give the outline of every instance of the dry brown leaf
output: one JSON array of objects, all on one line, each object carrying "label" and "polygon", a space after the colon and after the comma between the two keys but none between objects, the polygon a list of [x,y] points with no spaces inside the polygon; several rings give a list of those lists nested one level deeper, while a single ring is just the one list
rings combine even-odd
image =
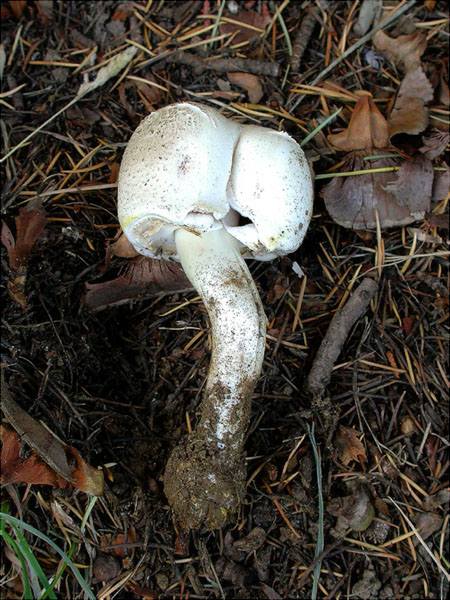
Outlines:
[{"label": "dry brown leaf", "polygon": [[361,462],[365,462],[367,458],[363,443],[359,440],[357,431],[351,428],[347,427],[341,425],[338,430],[335,443],[337,448],[339,460],[346,466],[355,461]]},{"label": "dry brown leaf", "polygon": [[9,6],[14,16],[18,19],[21,17],[27,5],[27,1],[25,0],[9,0]]},{"label": "dry brown leaf", "polygon": [[428,109],[425,105],[433,99],[433,89],[421,66],[419,66],[407,73],[401,83],[394,106],[388,121],[390,138],[399,133],[415,135],[424,130],[428,124]]},{"label": "dry brown leaf", "polygon": [[362,532],[366,530],[372,522],[375,516],[375,511],[369,495],[366,489],[357,482],[350,482],[347,485],[352,494],[344,497],[333,499],[327,504],[328,512],[337,518],[337,523],[331,533],[337,537],[344,535],[349,528],[354,531]]},{"label": "dry brown leaf", "polygon": [[41,235],[46,225],[46,215],[44,210],[40,204],[31,201],[26,207],[21,208],[18,215],[15,220],[16,230],[16,240],[5,223],[2,227],[2,242],[5,246],[8,252],[9,267],[12,271],[16,271],[27,263],[29,257],[35,244]]},{"label": "dry brown leaf", "polygon": [[433,172],[430,160],[419,157],[402,163],[399,158],[386,158],[370,161],[370,165],[363,160],[363,153],[351,153],[342,166],[343,171],[367,170],[401,165],[398,171],[375,173],[335,178],[323,188],[321,193],[325,201],[326,207],[333,220],[342,226],[358,230],[375,229],[377,225],[377,215],[382,229],[397,226],[406,225],[423,218],[430,209]]},{"label": "dry brown leaf", "polygon": [[125,558],[125,556],[129,555],[134,551],[133,545],[136,544],[137,536],[135,528],[131,527],[126,533],[120,533],[114,536],[114,537],[110,534],[103,535],[101,538],[100,547],[104,552],[121,558]]},{"label": "dry brown leaf", "polygon": [[422,138],[423,146],[418,150],[425,156],[429,159],[432,160],[438,157],[445,151],[450,139],[449,131],[442,131],[434,129],[427,135]]},{"label": "dry brown leaf", "polygon": [[112,256],[124,258],[133,258],[139,256],[139,254],[125,235],[122,233],[117,241],[110,245],[109,249]]},{"label": "dry brown leaf", "polygon": [[22,458],[22,444],[19,436],[13,429],[5,425],[0,425],[0,437],[2,445],[1,452],[1,464],[0,481],[2,485],[20,483],[46,485],[64,489],[70,487],[70,483],[61,477],[60,477],[33,452],[28,458]]},{"label": "dry brown leaf", "polygon": [[370,96],[364,95],[358,101],[352,113],[348,128],[337,134],[332,134],[328,136],[328,140],[332,145],[341,150],[348,151],[373,148],[386,148],[389,142],[388,127],[387,123],[385,119],[378,109]]},{"label": "dry brown leaf", "polygon": [[[226,16],[230,18],[235,22],[231,23],[226,22],[220,25],[220,30],[221,34],[226,34],[235,33],[232,43],[234,44],[238,44],[252,40],[257,37],[260,37],[266,26],[270,23],[271,19],[270,15],[261,15],[254,11],[250,11],[242,10],[236,15],[229,14]],[[251,27],[245,27],[245,25],[249,25]],[[259,29],[260,31],[253,29],[255,28]]]},{"label": "dry brown leaf", "polygon": [[[429,512],[423,512],[417,516],[415,524],[417,529],[423,540],[425,540],[430,537],[435,533],[440,530],[443,522],[443,517],[437,513]],[[417,546],[421,541],[415,536],[414,543]]]},{"label": "dry brown leaf", "polygon": [[[138,93],[148,112],[153,112],[161,102],[163,92],[162,90],[150,84],[145,83],[141,81],[136,81],[132,80],[137,89]],[[146,78],[149,81],[154,81],[153,77],[150,76]]]},{"label": "dry brown leaf", "polygon": [[[419,155],[403,163],[394,181],[388,183],[385,190],[393,194],[399,206],[407,207],[412,215],[417,215],[417,218],[423,218],[429,206],[429,200],[431,197],[434,172],[431,161],[425,157]],[[424,199],[428,199],[425,207],[424,203]]]},{"label": "dry brown leaf", "polygon": [[427,44],[427,39],[425,34],[421,32],[417,32],[407,35],[401,35],[396,38],[391,37],[382,31],[377,31],[373,37],[373,43],[376,49],[383,54],[396,65],[400,67],[406,72],[420,66],[420,59],[426,48]]},{"label": "dry brown leaf", "polygon": [[[2,479],[6,474],[13,479],[8,482],[38,483],[58,487],[67,487],[71,485],[89,494],[97,496],[102,495],[104,482],[103,473],[86,463],[76,449],[61,442],[54,434],[33,418],[14,401],[2,377],[1,387],[2,397],[2,408],[7,420],[21,437],[16,439],[7,434],[7,445],[5,459],[2,451]],[[28,444],[33,451],[31,457],[24,462],[9,462],[21,454],[15,454],[17,442]]]},{"label": "dry brown leaf", "polygon": [[[442,200],[448,196],[450,187],[450,171],[448,165],[444,165],[445,171],[436,171],[434,177],[432,193],[432,202],[438,202]],[[437,217],[441,215],[435,215]]]},{"label": "dry brown leaf", "polygon": [[125,273],[112,280],[95,284],[86,284],[86,292],[83,302],[88,309],[98,311],[110,306],[122,304],[131,300],[166,291],[171,292],[186,290],[192,287],[181,268],[177,263],[138,256],[130,260]]},{"label": "dry brown leaf", "polygon": [[227,75],[230,82],[234,85],[236,85],[244,89],[247,93],[250,102],[256,104],[260,101],[264,94],[263,88],[261,83],[259,77],[253,74],[242,72],[229,72]]},{"label": "dry brown leaf", "polygon": [[27,263],[34,246],[43,233],[47,221],[45,212],[40,203],[34,202],[30,202],[27,206],[20,209],[19,214],[15,219],[16,229],[16,240],[7,225],[3,221],[1,231],[1,241],[7,250],[8,256],[8,260],[11,271],[7,286],[10,297],[24,309],[28,306],[25,294],[25,290],[27,273]]}]

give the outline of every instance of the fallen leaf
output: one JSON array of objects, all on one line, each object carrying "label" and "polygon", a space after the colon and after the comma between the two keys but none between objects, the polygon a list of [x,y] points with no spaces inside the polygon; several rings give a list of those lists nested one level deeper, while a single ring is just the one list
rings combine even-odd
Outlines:
[{"label": "fallen leaf", "polygon": [[137,536],[135,528],[131,527],[126,533],[120,533],[114,536],[106,534],[101,537],[100,548],[106,553],[111,554],[120,558],[124,558],[129,555],[134,551],[134,545],[137,541]]},{"label": "fallen leaf", "polygon": [[[440,530],[443,522],[443,517],[437,513],[429,512],[423,512],[418,515],[415,522],[415,525],[419,533],[423,540],[425,540],[432,536],[435,533]],[[417,546],[420,542],[416,536],[414,539],[414,545]]]},{"label": "fallen leaf", "polygon": [[118,240],[109,246],[109,249],[112,256],[120,257],[125,258],[131,258],[139,256],[139,254],[132,245],[124,234],[121,234]]},{"label": "fallen leaf", "polygon": [[348,127],[343,131],[336,134],[332,134],[328,136],[328,140],[332,145],[341,150],[348,151],[373,148],[386,148],[389,143],[388,126],[386,120],[376,106],[372,99],[368,94],[360,97],[352,113]]},{"label": "fallen leaf", "polygon": [[173,292],[191,289],[192,285],[187,279],[181,267],[177,263],[138,256],[130,260],[125,273],[112,280],[94,284],[86,284],[86,293],[83,300],[84,305],[90,310],[97,311],[112,306],[122,304],[131,300],[162,292]]},{"label": "fallen leaf", "polygon": [[375,516],[375,511],[369,495],[366,489],[359,482],[353,481],[346,485],[352,493],[347,496],[333,499],[329,502],[327,507],[330,514],[338,518],[335,526],[331,533],[336,537],[340,537],[346,534],[348,529],[359,532],[365,531],[371,524]]},{"label": "fallen leaf", "polygon": [[381,15],[382,9],[382,0],[363,0],[358,16],[357,20],[354,27],[354,31],[357,36],[362,36],[366,34],[373,23],[377,21]]},{"label": "fallen leaf", "polygon": [[86,82],[80,85],[77,93],[76,98],[80,98],[91,92],[99,87],[103,86],[109,80],[114,77],[128,65],[137,53],[137,48],[133,46],[129,46],[124,50],[116,55],[104,66],[99,69],[94,80]]},{"label": "fallen leaf", "polygon": [[53,0],[35,0],[34,4],[37,12],[38,19],[42,25],[46,26],[53,21],[53,13],[54,5]]},{"label": "fallen leaf", "polygon": [[[409,160],[406,160],[402,165],[395,180],[388,183],[384,189],[393,194],[399,206],[408,208],[411,214],[423,219],[431,198],[433,179],[434,176],[432,163],[428,158],[419,155]],[[424,204],[424,199],[428,199],[427,207]]]},{"label": "fallen leaf", "polygon": [[[443,165],[446,169],[443,171],[435,171],[432,193],[432,202],[438,202],[444,199],[448,196],[450,187],[450,170],[448,165]],[[436,217],[439,215],[435,215]],[[447,226],[448,229],[448,223]]]},{"label": "fallen leaf", "polygon": [[433,171],[429,162],[423,163],[413,160],[401,162],[399,158],[385,158],[371,161],[369,168],[362,152],[349,154],[342,167],[342,171],[369,170],[381,167],[400,166],[399,171],[374,173],[344,177],[336,177],[321,190],[327,209],[333,220],[341,226],[357,230],[375,229],[377,225],[377,215],[382,229],[397,226],[406,225],[423,218],[430,208]]},{"label": "fallen leaf", "polygon": [[[102,472],[87,464],[76,449],[61,442],[54,434],[33,418],[14,401],[8,388],[2,376],[1,386],[2,398],[2,408],[7,420],[20,436],[20,444],[24,443],[32,448],[32,455],[23,463],[7,463],[5,468],[2,462],[2,479],[6,472],[10,477],[14,477],[16,482],[37,483],[59,487],[67,487],[71,485],[89,494],[96,496],[102,495],[104,482]],[[15,455],[15,446],[10,446],[7,450],[6,455],[10,461]],[[14,439],[8,436],[7,440],[8,444],[14,444]]]},{"label": "fallen leaf", "polygon": [[432,129],[430,133],[422,138],[423,146],[418,150],[425,156],[431,160],[435,159],[443,153],[446,149],[450,139],[449,131],[441,131],[436,129]]},{"label": "fallen leaf", "polygon": [[32,201],[27,206],[20,209],[19,214],[15,219],[16,231],[16,240],[5,222],[2,223],[1,236],[1,240],[7,251],[8,255],[8,260],[11,271],[7,285],[10,296],[16,302],[24,309],[28,306],[25,294],[25,290],[27,274],[27,265],[34,246],[43,233],[47,221],[45,212],[40,203]]},{"label": "fallen leaf", "polygon": [[261,15],[254,11],[241,10],[237,15],[225,15],[234,22],[225,22],[220,25],[220,30],[221,34],[235,34],[232,40],[232,44],[239,44],[250,41],[257,37],[261,36],[266,26],[270,23],[271,19],[270,15]]},{"label": "fallen leaf", "polygon": [[415,69],[408,71],[400,85],[396,100],[388,121],[389,131],[390,138],[399,133],[404,133],[412,135],[416,135],[425,129],[428,124],[428,109],[425,105],[433,99],[433,89],[421,66],[417,66]]},{"label": "fallen leaf", "polygon": [[4,223],[2,229],[2,242],[7,249],[10,269],[16,271],[27,263],[29,257],[35,244],[41,235],[46,225],[46,215],[44,210],[40,204],[31,201],[27,206],[20,209],[19,214],[15,219],[16,229],[16,238],[15,241],[8,227]]},{"label": "fallen leaf", "polygon": [[391,61],[397,66],[401,67],[406,72],[407,72],[420,66],[420,59],[426,48],[427,44],[427,39],[425,34],[421,32],[417,32],[407,35],[401,35],[396,38],[391,37],[382,31],[377,31],[373,37],[373,43],[376,49],[381,52]]},{"label": "fallen leaf", "polygon": [[[163,91],[157,87],[150,84],[152,83],[147,83],[140,81],[136,81],[132,80],[137,89],[138,93],[148,112],[153,112],[160,103],[162,98]],[[154,81],[151,76],[146,78],[149,82]]]},{"label": "fallen leaf", "polygon": [[260,101],[264,94],[263,88],[261,84],[260,79],[256,75],[248,73],[242,72],[229,72],[227,75],[231,83],[238,86],[242,88],[247,92],[250,103],[256,104]]},{"label": "fallen leaf", "polygon": [[27,1],[25,0],[9,0],[9,6],[15,18],[20,19],[27,5]]},{"label": "fallen leaf", "polygon": [[338,430],[335,443],[338,451],[338,456],[341,462],[346,466],[355,461],[361,462],[365,462],[367,458],[363,443],[359,440],[357,431],[351,428],[341,425]]},{"label": "fallen leaf", "polygon": [[[450,489],[446,488],[441,490],[434,494],[426,497],[423,502],[423,506],[425,510],[430,511],[434,510],[439,507],[443,505],[448,505],[450,502]],[[448,512],[448,506],[444,509]]]},{"label": "fallen leaf", "polygon": [[0,425],[0,437],[2,445],[1,452],[1,467],[0,480],[2,485],[18,483],[48,485],[59,488],[65,488],[70,487],[70,483],[61,477],[60,477],[33,452],[28,458],[22,458],[22,444],[19,435],[11,428],[4,425]]}]

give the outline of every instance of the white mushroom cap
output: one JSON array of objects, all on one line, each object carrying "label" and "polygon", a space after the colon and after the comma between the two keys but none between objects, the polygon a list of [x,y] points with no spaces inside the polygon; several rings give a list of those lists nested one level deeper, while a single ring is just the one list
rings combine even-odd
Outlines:
[{"label": "white mushroom cap", "polygon": [[303,240],[311,218],[313,199],[313,187],[310,169],[302,149],[288,134],[253,125],[242,126],[237,146],[235,150],[229,187],[231,207],[252,222],[243,226],[228,226],[227,230],[250,250],[253,257],[264,260],[290,253],[296,250]]},{"label": "white mushroom cap", "polygon": [[[179,259],[175,242],[175,230],[182,228],[198,234],[223,227],[242,244],[241,254],[247,258],[266,260],[295,251],[302,242],[311,217],[313,193],[311,173],[303,152],[300,147],[289,135],[258,126],[248,125],[242,126],[224,117],[216,110],[205,106],[184,103],[168,106],[153,113],[143,120],[132,136],[124,154],[119,175],[118,196],[119,221],[127,237],[140,253],[154,257]],[[239,215],[251,222],[239,226]]]},{"label": "white mushroom cap", "polygon": [[174,237],[174,231],[180,227],[199,233],[223,226],[220,222],[230,210],[226,190],[231,170],[233,151],[240,132],[240,126],[222,116],[219,112],[208,107],[185,103],[168,106],[153,113],[143,120],[133,134],[124,153],[119,174],[118,191],[118,214],[121,225],[127,237],[140,253],[154,257],[177,258]]}]

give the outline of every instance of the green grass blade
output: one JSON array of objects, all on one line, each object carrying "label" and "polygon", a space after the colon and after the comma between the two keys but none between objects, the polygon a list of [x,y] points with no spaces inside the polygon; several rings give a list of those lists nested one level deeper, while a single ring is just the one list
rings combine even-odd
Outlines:
[{"label": "green grass blade", "polygon": [[1,521],[0,528],[0,535],[4,540],[14,554],[17,558],[20,563],[21,567],[21,576],[23,588],[23,595],[24,599],[32,599],[34,596],[31,585],[27,570],[27,566],[25,560],[19,547],[16,541],[8,534],[4,528],[3,521]]},{"label": "green grass blade", "polygon": [[15,525],[20,527],[31,533],[48,544],[64,561],[71,570],[83,591],[90,600],[96,600],[95,594],[94,594],[76,566],[63,550],[60,549],[58,545],[53,542],[49,537],[38,530],[34,527],[8,514],[0,512],[0,518],[2,518],[11,525]]}]

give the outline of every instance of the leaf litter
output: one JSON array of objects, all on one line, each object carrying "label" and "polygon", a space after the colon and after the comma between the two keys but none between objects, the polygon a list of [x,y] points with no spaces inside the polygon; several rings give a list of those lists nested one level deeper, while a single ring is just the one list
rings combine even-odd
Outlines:
[{"label": "leaf litter", "polygon": [[[397,184],[403,164],[427,172],[429,159],[441,170],[447,157],[445,140],[431,139],[434,130],[447,133],[444,3],[390,3],[381,18],[409,17],[389,36],[411,34],[417,22],[429,40],[424,63],[417,64],[436,90],[432,100],[421,100],[430,125],[419,134],[397,134],[377,149],[379,115],[371,117],[369,135],[361,128],[358,150],[339,149],[325,140],[329,116],[340,114],[331,127],[335,135],[364,88],[387,123],[405,71],[371,48],[371,30],[356,41],[352,30],[360,7],[354,3],[317,2],[314,6],[248,1],[240,3],[147,3],[134,3],[131,11],[103,3],[63,4],[53,11],[50,27],[40,20],[34,3],[28,3],[20,18],[2,23],[6,89],[14,91],[2,128],[5,154],[21,140],[26,127],[38,128],[43,114],[52,115],[52,125],[3,162],[8,225],[29,198],[51,190],[45,232],[35,245],[28,270],[28,307],[23,313],[10,301],[5,308],[2,361],[25,403],[60,436],[103,467],[109,483],[106,497],[87,508],[82,494],[70,487],[58,491],[33,485],[18,496],[13,483],[5,491],[17,496],[12,509],[43,530],[65,537],[90,575],[95,564],[99,581],[90,580],[99,597],[156,597],[160,595],[285,598],[300,593],[311,598],[312,582],[317,581],[320,594],[341,597],[369,590],[374,579],[365,572],[374,564],[379,597],[391,597],[396,589],[411,597],[440,595],[436,564],[423,559],[409,524],[403,529],[396,512],[382,499],[391,493],[409,513],[414,528],[421,513],[445,517],[445,505],[436,504],[448,480],[447,416],[444,410],[446,301],[448,172],[435,170],[431,208],[414,227],[355,233],[331,222],[318,199],[306,241],[297,255],[268,264],[251,265],[271,324],[266,373],[255,393],[248,443],[248,491],[233,530],[188,536],[173,529],[159,477],[170,448],[195,420],[196,397],[203,386],[209,339],[207,321],[192,292],[168,294],[142,281],[150,267],[118,246],[105,261],[104,251],[118,232],[114,189],[101,187],[115,182],[124,146],[136,124],[148,113],[174,101],[217,100],[227,116],[284,130],[300,141],[313,132],[305,147],[318,176],[340,181],[391,174],[389,200],[402,204],[410,172]],[[304,376],[335,314],[347,305],[369,273],[377,288],[362,314],[350,326],[324,386],[334,409],[334,429],[351,428],[367,453],[344,465],[337,455],[337,433],[330,441],[325,425],[327,408],[312,407]],[[66,98],[74,98],[81,83],[124,46],[125,38],[141,46],[123,70],[76,105],[81,110],[54,116]],[[219,85],[220,73],[245,72],[246,66],[259,79],[265,94],[255,110],[242,94]],[[313,419],[324,477],[325,522],[317,519],[318,492],[308,440],[300,441]],[[238,20],[245,9],[255,11],[267,24],[251,31],[251,39],[236,43],[237,31],[223,34],[225,19]],[[103,534],[114,540],[134,527],[140,538],[120,559],[99,548]],[[298,72],[290,72],[290,43],[297,42],[302,23],[314,14]],[[70,75],[56,90],[52,64],[36,65],[52,51],[82,68],[63,67]],[[94,314],[80,301],[85,283],[107,287],[104,296],[94,301],[106,310]],[[425,518],[436,526],[425,542],[444,565],[438,549],[447,535],[435,516]],[[347,536],[329,543],[336,498]],[[352,511],[370,516],[370,504],[377,515],[367,529],[352,521]],[[72,597],[79,595],[78,583],[65,572],[60,585]],[[427,95],[426,80],[422,92],[404,85],[400,99]],[[318,574],[314,548],[322,533],[325,545]],[[106,279],[119,278],[119,303],[115,304]],[[58,555],[45,554],[45,570],[52,576]],[[21,590],[19,576],[5,583],[10,594]],[[192,45],[187,61],[181,62],[174,50]],[[15,577],[20,568],[11,554],[5,558]],[[225,538],[230,532],[237,547],[228,554]],[[72,522],[53,510],[55,497]],[[292,273],[292,259],[301,265],[302,279]],[[33,450],[21,440],[25,459]],[[326,122],[326,129],[314,134],[315,125]],[[110,26],[116,11],[120,28]],[[409,417],[415,426],[400,427]],[[362,489],[347,486],[356,479]],[[318,86],[325,75],[334,78]],[[102,566],[101,557],[113,560]]]}]

